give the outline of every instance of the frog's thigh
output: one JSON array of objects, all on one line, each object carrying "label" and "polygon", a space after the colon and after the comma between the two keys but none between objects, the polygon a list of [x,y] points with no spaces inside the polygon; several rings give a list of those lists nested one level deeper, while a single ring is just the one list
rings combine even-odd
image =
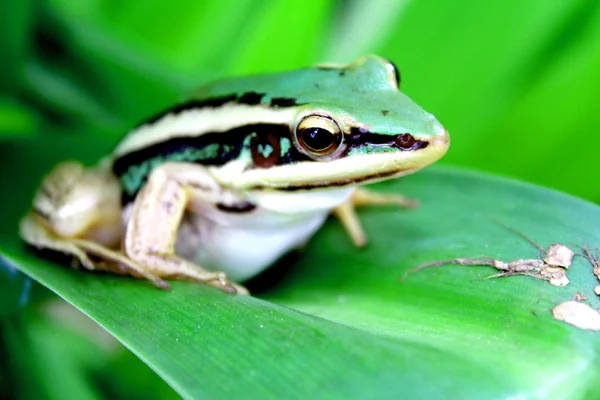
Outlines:
[{"label": "frog's thigh", "polygon": [[[86,169],[81,163],[68,161],[57,165],[45,176],[34,198],[32,211],[25,216],[20,224],[20,235],[25,242],[38,249],[46,249],[74,256],[87,269],[93,270],[97,268],[90,259],[85,249],[74,242],[74,238],[102,239],[88,237],[96,227],[101,226],[108,241],[119,234],[119,220],[103,219],[105,215],[120,214],[120,192],[117,181],[98,169]],[[114,202],[117,210],[112,210]]]},{"label": "frog's thigh", "polygon": [[174,248],[178,230],[186,208],[192,199],[215,203],[227,195],[232,201],[236,198],[232,192],[224,190],[214,179],[204,166],[185,163],[165,163],[153,170],[147,182],[137,196],[133,206],[131,217],[127,225],[124,243],[124,250],[127,256],[146,266],[156,275],[166,278],[170,277],[188,279],[204,282],[227,292],[248,293],[245,289],[228,281],[224,273],[207,271],[197,265],[174,254]]},{"label": "frog's thigh", "polygon": [[362,247],[367,244],[367,238],[356,212],[356,207],[368,205],[397,205],[409,208],[418,206],[418,202],[401,195],[379,193],[361,188],[355,190],[350,198],[339,206],[335,208],[333,212],[336,217],[339,218],[346,231],[352,240],[355,246]]},{"label": "frog's thigh", "polygon": [[33,211],[38,217],[35,222],[42,224],[58,238],[85,238],[107,246],[116,245],[121,239],[121,193],[118,180],[111,171],[98,168],[84,168],[79,162],[64,162],[57,165],[43,180],[35,196],[33,204]]}]

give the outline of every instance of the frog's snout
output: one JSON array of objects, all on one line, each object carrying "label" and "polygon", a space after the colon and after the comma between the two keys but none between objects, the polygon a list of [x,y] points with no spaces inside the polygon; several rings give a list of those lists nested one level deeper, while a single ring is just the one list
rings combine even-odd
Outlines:
[{"label": "frog's snout", "polygon": [[449,146],[450,142],[450,137],[448,131],[444,127],[440,125],[440,128],[438,132],[439,133],[434,136],[434,142],[439,145],[442,145]]}]

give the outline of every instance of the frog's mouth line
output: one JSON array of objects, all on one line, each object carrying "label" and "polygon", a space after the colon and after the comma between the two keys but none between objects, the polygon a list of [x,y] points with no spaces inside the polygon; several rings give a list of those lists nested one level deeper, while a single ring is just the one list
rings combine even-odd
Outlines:
[{"label": "frog's mouth line", "polygon": [[320,182],[312,184],[281,187],[277,188],[277,190],[286,191],[293,191],[310,190],[322,188],[341,187],[350,186],[363,183],[372,183],[392,178],[410,174],[419,170],[421,168],[409,168],[401,171],[395,171],[387,173],[380,173],[361,177],[357,179],[338,180],[326,182]]}]

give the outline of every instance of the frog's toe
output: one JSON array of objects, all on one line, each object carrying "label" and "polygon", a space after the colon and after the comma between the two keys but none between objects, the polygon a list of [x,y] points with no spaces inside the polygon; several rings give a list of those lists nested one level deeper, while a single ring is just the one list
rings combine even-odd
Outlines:
[{"label": "frog's toe", "polygon": [[219,289],[227,293],[236,294],[249,295],[249,291],[244,287],[240,285],[234,283],[230,281],[227,277],[225,273],[221,272],[216,272],[215,279],[205,282],[210,285]]}]

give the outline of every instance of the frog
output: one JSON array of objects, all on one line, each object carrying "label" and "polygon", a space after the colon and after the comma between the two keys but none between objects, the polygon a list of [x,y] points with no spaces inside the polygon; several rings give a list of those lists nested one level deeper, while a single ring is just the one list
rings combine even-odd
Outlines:
[{"label": "frog", "polygon": [[149,280],[159,288],[170,289],[169,280],[188,280],[207,284],[228,293],[248,294],[240,283],[261,273],[290,251],[304,247],[331,214],[336,215],[355,246],[363,247],[368,241],[355,209],[364,205],[414,207],[417,202],[400,194],[380,193],[362,186],[412,174],[438,161],[449,150],[449,133],[437,119],[400,91],[400,72],[390,60],[370,54],[346,65],[323,64],[297,70],[222,79],[201,87],[185,100],[150,117],[126,133],[115,149],[95,166],[87,167],[77,161],[64,161],[53,168],[38,188],[31,208],[20,223],[20,236],[31,248],[67,254],[75,267],[116,273]]}]

